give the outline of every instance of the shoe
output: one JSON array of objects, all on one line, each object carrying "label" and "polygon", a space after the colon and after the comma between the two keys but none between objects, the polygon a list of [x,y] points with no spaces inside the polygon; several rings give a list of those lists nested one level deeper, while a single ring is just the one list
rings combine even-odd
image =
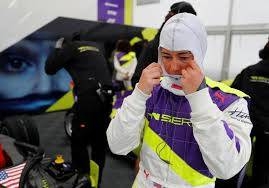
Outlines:
[{"label": "shoe", "polygon": [[76,185],[75,188],[92,188],[91,183],[87,177],[87,175],[82,175],[84,176],[78,176],[78,177],[77,181],[75,185]]}]

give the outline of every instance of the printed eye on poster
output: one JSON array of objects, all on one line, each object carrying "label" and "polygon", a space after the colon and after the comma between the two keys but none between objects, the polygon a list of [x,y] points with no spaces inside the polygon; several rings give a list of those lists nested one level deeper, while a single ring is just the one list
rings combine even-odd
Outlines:
[{"label": "printed eye on poster", "polygon": [[132,23],[132,17],[133,5],[133,1],[131,0],[98,0],[98,21],[100,21],[108,23],[113,23],[131,25]]}]

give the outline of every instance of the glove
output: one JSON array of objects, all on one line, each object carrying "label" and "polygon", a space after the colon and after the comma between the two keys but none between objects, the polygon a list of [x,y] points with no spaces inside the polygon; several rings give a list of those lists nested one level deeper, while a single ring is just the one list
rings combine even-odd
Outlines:
[{"label": "glove", "polygon": [[59,48],[58,49],[62,48],[63,42],[64,42],[64,38],[63,37],[61,38],[56,41],[55,48]]}]

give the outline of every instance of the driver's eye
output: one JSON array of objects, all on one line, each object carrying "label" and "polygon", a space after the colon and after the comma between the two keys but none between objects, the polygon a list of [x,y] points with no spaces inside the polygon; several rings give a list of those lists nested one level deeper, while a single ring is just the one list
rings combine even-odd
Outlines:
[{"label": "driver's eye", "polygon": [[193,55],[191,53],[187,52],[188,53],[182,53],[178,55],[178,59],[184,63],[187,63],[191,61],[192,59],[193,61]]},{"label": "driver's eye", "polygon": [[162,58],[165,59],[171,59],[172,57],[171,56],[163,55]]}]

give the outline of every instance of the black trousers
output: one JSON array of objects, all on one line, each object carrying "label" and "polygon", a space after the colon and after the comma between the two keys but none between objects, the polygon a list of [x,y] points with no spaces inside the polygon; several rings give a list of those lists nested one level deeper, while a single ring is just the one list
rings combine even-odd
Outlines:
[{"label": "black trousers", "polygon": [[269,187],[269,160],[268,148],[269,138],[269,133],[262,130],[256,130],[255,134],[256,138],[255,147],[254,145],[253,170],[253,180],[252,187],[256,188],[265,187]]},{"label": "black trousers", "polygon": [[80,174],[85,174],[90,172],[89,160],[89,156],[87,147],[90,144],[92,150],[91,155],[91,159],[96,162],[99,166],[99,183],[102,177],[102,173],[105,163],[105,157],[107,145],[106,130],[110,120],[109,115],[111,111],[111,104],[102,102],[99,98],[95,93],[86,93],[82,96],[78,97],[77,103],[75,107],[75,112],[74,117],[72,123],[71,151],[72,158],[72,162],[73,166],[77,169]]}]

